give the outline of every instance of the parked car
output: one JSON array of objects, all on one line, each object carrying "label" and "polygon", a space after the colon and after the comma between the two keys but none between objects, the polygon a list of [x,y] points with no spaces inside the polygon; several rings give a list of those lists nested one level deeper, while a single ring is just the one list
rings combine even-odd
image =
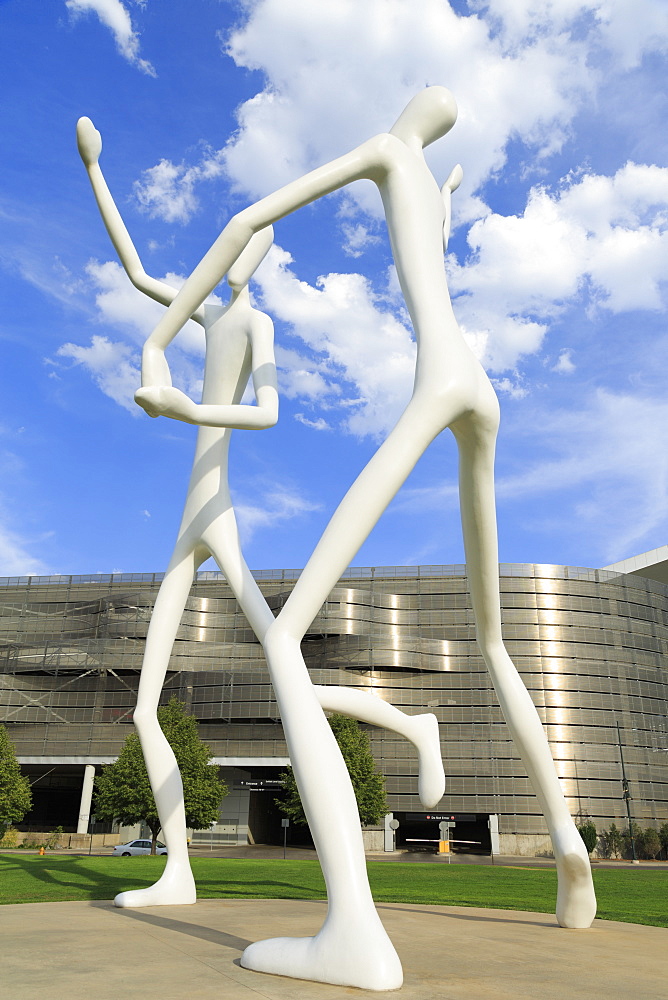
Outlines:
[{"label": "parked car", "polygon": [[[151,841],[144,839],[138,839],[122,845],[117,845],[112,852],[113,855],[118,856],[149,855],[151,848]],[[158,841],[156,845],[156,854],[165,856],[168,852],[166,847],[162,842]]]}]

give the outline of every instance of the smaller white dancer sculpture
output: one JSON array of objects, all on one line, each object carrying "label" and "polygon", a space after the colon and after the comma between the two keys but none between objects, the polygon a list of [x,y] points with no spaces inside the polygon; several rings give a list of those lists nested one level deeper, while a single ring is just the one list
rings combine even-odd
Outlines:
[{"label": "smaller white dancer sculpture", "polygon": [[[501,627],[493,464],[499,420],[498,402],[486,374],[464,340],[453,313],[445,275],[443,253],[450,195],[462,172],[455,170],[441,192],[425,161],[422,149],[451,130],[458,112],[453,96],[443,87],[429,87],[414,97],[391,129],[273,193],[234,217],[191,275],[144,346],[142,383],[158,403],[171,379],[163,351],[259,231],[302,206],[359,179],[370,179],[379,187],[398,276],[417,339],[417,361],[413,395],[403,415],[341,502],[280,614],[264,635],[264,644],[300,792],[327,883],[329,906],[326,922],[315,938],[279,938],[250,945],[242,957],[242,965],[261,971],[376,989],[393,989],[402,983],[400,965],[375,913],[365,877],[361,842],[350,835],[352,808],[342,791],[326,722],[319,717],[315,694],[306,687],[299,643],[320,606],[430,442],[447,426],[454,432],[460,455],[460,502],[469,580],[479,644],[505,717],[546,818],[558,871],[557,919],[565,927],[589,927],[596,910],[589,857],[567,807],[537,711],[504,646]],[[336,795],[323,795],[322,782],[326,772]],[[345,845],[335,835],[334,828],[345,831]]]},{"label": "smaller white dancer sculpture", "polygon": [[[273,234],[270,226],[258,233],[226,275],[233,294],[227,306],[205,304],[192,311],[192,318],[203,326],[207,337],[202,403],[198,405],[173,386],[138,390],[136,398],[152,416],[158,413],[200,426],[185,507],[175,549],[157,597],[149,627],[134,718],[138,731],[168,851],[166,867],[159,881],[145,889],[121,892],[114,901],[120,907],[195,903],[196,891],[188,857],[182,783],[175,757],[157,722],[157,707],[176,634],[197,567],[212,554],[216,560],[261,643],[275,618],[243,558],[228,483],[228,459],[231,428],[259,429],[274,426],[279,415],[273,342],[273,326],[268,316],[252,307],[247,283],[272,244]],[[444,781],[437,722],[433,714],[409,716],[374,695],[351,688],[314,686],[308,681],[308,687],[322,708],[393,730],[416,745],[419,756],[419,794],[426,808],[433,808],[443,795]],[[102,139],[90,120],[82,117],[77,124],[77,141],[105,226],[131,282],[144,293],[165,305],[173,301],[178,290],[147,275],[98,165]],[[258,406],[239,403],[251,373]],[[342,781],[351,786],[337,747],[343,770]],[[359,833],[359,817],[354,821]]]}]

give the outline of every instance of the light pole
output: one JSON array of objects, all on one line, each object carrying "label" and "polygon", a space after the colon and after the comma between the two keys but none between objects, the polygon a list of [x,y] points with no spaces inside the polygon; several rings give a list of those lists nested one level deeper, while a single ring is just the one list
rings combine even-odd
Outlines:
[{"label": "light pole", "polygon": [[633,863],[637,863],[635,844],[630,806],[630,793],[628,781],[626,777],[621,738],[619,723],[616,723],[622,775],[622,780],[623,796],[626,806],[627,816],[628,820],[629,836],[631,841],[632,855]]}]

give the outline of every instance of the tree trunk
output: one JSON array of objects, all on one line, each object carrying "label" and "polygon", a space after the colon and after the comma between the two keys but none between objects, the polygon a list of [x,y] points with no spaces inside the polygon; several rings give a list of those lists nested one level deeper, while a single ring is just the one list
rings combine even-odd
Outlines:
[{"label": "tree trunk", "polygon": [[158,835],[161,829],[160,825],[153,826],[149,823],[149,827],[151,831],[151,844],[150,855],[152,856],[156,855],[156,847]]}]

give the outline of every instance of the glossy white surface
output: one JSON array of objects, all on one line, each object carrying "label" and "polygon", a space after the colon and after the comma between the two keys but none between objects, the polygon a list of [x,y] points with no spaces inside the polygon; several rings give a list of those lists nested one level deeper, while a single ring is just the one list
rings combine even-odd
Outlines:
[{"label": "glossy white surface", "polygon": [[[343,498],[277,619],[272,618],[241,556],[227,485],[216,491],[196,475],[190,487],[179,540],[151,622],[144,670],[161,680],[143,684],[136,716],[145,749],[162,736],[153,718],[157,696],[194,568],[203,550],[214,555],[225,572],[265,650],[295,774],[327,884],[329,907],[323,927],[313,938],[273,939],[252,944],[244,953],[241,964],[254,970],[378,990],[398,988],[402,980],[401,965],[376,913],[368,885],[356,804],[346,769],[301,656],[300,642],[319,608],[431,441],[446,428],[453,430],[460,452],[459,485],[468,573],[479,643],[515,744],[521,754],[550,829],[559,876],[557,918],[564,927],[587,927],[596,914],[589,857],[567,809],[541,723],[530,697],[506,651],[501,634],[493,463],[499,419],[498,403],[487,376],[465,342],[452,311],[444,266],[444,246],[450,229],[450,195],[461,180],[461,168],[454,169],[441,192],[424,159],[423,147],[449,132],[458,114],[453,96],[443,87],[429,87],[414,97],[391,129],[270,195],[234,216],[177,295],[145,344],[138,402],[150,412],[195,421],[191,408],[173,395],[165,349],[191,315],[195,317],[213,288],[271,224],[300,207],[358,179],[371,179],[380,190],[399,281],[416,335],[417,357],[413,396],[398,422]],[[265,327],[248,305],[241,308],[239,321],[217,317],[217,330],[231,329],[221,340],[221,356],[228,342],[252,343],[253,330]],[[213,451],[208,436],[230,433],[201,428],[195,469],[226,470],[226,447]],[[165,810],[171,818],[180,809],[172,762],[155,763],[155,787],[165,788]],[[211,408],[234,409],[218,389],[226,370],[216,368],[207,348],[207,385],[217,385]],[[220,504],[214,530],[194,518],[204,504]],[[276,383],[268,379],[265,394],[271,401]],[[123,261],[121,242],[112,236]]]}]

